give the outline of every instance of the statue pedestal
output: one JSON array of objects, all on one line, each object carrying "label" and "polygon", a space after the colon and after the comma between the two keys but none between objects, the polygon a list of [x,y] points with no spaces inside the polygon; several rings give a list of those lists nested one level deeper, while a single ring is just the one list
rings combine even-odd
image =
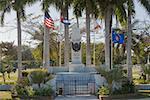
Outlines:
[{"label": "statue pedestal", "polygon": [[85,68],[84,64],[71,64],[69,67],[69,72],[84,72],[84,68]]}]

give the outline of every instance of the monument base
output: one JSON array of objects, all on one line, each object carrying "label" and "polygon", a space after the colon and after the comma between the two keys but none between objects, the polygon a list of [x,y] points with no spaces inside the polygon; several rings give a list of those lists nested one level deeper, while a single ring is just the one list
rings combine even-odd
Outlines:
[{"label": "monument base", "polygon": [[85,68],[84,64],[71,64],[69,67],[69,72],[84,72],[84,68]]}]

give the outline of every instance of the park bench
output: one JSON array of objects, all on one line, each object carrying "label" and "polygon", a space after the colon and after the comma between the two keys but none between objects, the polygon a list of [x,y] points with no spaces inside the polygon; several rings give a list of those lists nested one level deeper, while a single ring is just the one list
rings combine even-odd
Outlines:
[{"label": "park bench", "polygon": [[11,85],[0,85],[0,91],[11,91],[12,87]]},{"label": "park bench", "polygon": [[136,85],[136,88],[139,93],[150,93],[150,84],[138,84],[140,85]]}]

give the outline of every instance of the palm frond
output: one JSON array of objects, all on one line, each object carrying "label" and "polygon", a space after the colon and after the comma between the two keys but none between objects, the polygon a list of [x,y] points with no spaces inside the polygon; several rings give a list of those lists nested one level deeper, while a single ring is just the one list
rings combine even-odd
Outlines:
[{"label": "palm frond", "polygon": [[149,15],[150,13],[150,0],[139,0],[139,1],[147,11]]}]

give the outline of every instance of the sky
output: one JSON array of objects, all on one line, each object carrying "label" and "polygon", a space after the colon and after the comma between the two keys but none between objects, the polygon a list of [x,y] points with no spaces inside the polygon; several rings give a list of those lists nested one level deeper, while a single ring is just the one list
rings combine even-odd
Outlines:
[{"label": "sky", "polygon": [[[16,21],[16,16],[14,11],[10,12],[12,13],[6,14],[5,19],[5,21],[4,26],[6,27],[0,27],[0,42],[5,41],[14,41],[16,45],[17,43],[17,38]],[[135,0],[135,8],[136,12],[135,19],[137,19],[141,21],[146,20],[150,20],[150,16],[148,15],[146,11],[137,1],[138,0]],[[44,14],[42,13],[40,4],[39,2],[31,6],[26,7],[26,14],[34,13],[35,17],[36,15],[40,15]],[[57,11],[54,7],[50,7],[50,13],[51,17],[55,20],[55,19],[59,19],[60,17],[59,18],[60,14],[59,11]],[[30,35],[26,33],[23,32],[22,35],[22,44],[26,44],[31,45],[27,43],[32,40],[30,40]],[[96,36],[96,41],[104,41],[104,37],[103,30],[100,31],[101,34],[96,35],[95,38]],[[72,13],[72,8],[69,12],[69,17],[72,18],[75,16]],[[81,27],[85,26],[84,21],[81,26],[80,24]],[[95,40],[94,39],[93,34],[92,37],[91,41]],[[43,19],[43,17],[41,20],[42,23]],[[32,45],[34,44],[33,42]],[[85,40],[84,38],[83,40]],[[75,20],[74,21],[75,23]]]}]

